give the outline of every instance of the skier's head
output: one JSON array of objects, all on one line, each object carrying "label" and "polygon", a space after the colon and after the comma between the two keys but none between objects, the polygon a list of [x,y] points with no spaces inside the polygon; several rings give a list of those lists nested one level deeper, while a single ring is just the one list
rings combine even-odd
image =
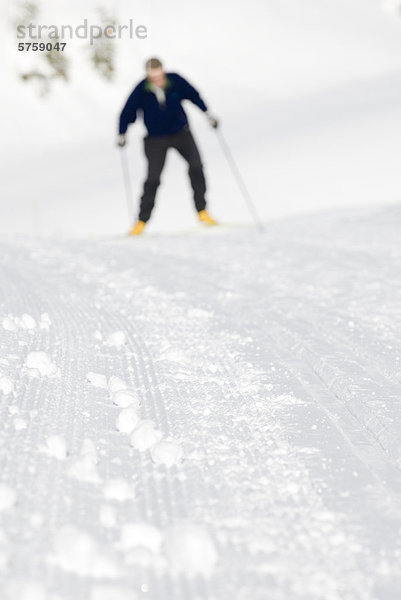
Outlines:
[{"label": "skier's head", "polygon": [[148,80],[155,85],[159,87],[163,87],[165,82],[165,74],[163,68],[162,62],[157,58],[154,57],[147,60],[145,64],[146,72]]}]

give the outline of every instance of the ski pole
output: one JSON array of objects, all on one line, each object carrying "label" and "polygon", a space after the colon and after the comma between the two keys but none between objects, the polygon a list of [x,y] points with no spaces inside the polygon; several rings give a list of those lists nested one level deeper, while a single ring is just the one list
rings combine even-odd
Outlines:
[{"label": "ski pole", "polygon": [[221,128],[216,128],[215,130],[221,147],[234,176],[236,180],[249,211],[257,227],[263,232],[264,227],[255,206],[247,187],[243,179],[227,143],[221,131]]},{"label": "ski pole", "polygon": [[129,168],[126,150],[122,147],[120,152],[123,175],[124,183],[126,199],[129,218],[131,226],[134,219],[134,205],[132,189],[130,177]]}]

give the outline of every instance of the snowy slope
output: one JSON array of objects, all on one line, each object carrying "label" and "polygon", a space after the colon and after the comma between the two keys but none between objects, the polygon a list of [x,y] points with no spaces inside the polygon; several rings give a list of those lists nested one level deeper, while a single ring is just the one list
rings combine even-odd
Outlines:
[{"label": "snowy slope", "polygon": [[2,240],[0,261],[1,373],[0,584],[3,598],[30,600],[177,600],[250,600],[396,600],[401,586],[400,359],[400,210],[392,208],[362,213],[336,213],[284,221],[258,235],[252,230],[216,230],[193,236],[148,235],[139,240],[56,241]]},{"label": "snowy slope", "polygon": [[[228,14],[226,4],[207,0],[201,3],[120,0],[101,4],[114,13],[120,24],[130,18],[149,27],[148,40],[116,42],[117,74],[113,84],[106,83],[91,71],[85,58],[88,48],[82,41],[68,42],[68,56],[73,65],[70,84],[56,84],[50,97],[42,100],[16,77],[19,72],[36,62],[34,56],[17,52],[12,26],[17,4],[1,0],[3,58],[1,112],[3,171],[1,181],[0,232],[27,232],[42,235],[61,233],[91,234],[124,231],[127,222],[120,161],[115,144],[116,119],[123,103],[135,83],[143,76],[143,60],[151,54],[161,54],[168,69],[180,71],[198,86],[213,111],[221,118],[222,126],[264,220],[317,209],[398,201],[401,112],[401,20],[395,12],[384,12],[382,0],[255,0],[235,3],[235,9]],[[222,220],[243,222],[249,218],[218,143],[198,109],[187,107],[205,161],[210,190],[209,197],[213,212]],[[152,227],[155,231],[185,228],[193,222],[193,211],[183,162],[175,154],[170,154]],[[96,23],[97,0],[86,0],[84,9],[79,0],[40,1],[42,23],[80,23],[84,17]],[[139,125],[130,130],[129,157],[135,197],[140,194],[145,168],[142,152],[143,127]]]}]

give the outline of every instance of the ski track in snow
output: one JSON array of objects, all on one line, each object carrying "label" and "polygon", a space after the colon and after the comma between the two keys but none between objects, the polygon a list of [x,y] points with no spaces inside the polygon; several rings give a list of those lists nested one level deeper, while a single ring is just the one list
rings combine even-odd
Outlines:
[{"label": "ski track in snow", "polygon": [[[0,587],[3,599],[77,600],[176,599],[205,600],[396,600],[401,588],[401,246],[401,209],[394,208],[376,211],[314,215],[269,225],[265,232],[214,230],[194,236],[148,236],[141,239],[1,242],[0,275],[0,340],[0,468]],[[24,323],[40,322],[46,314],[46,327],[10,327],[11,315],[24,315]],[[39,357],[41,369],[27,369],[27,355]],[[115,406],[116,391],[126,385],[130,393],[117,395],[121,406]]]}]

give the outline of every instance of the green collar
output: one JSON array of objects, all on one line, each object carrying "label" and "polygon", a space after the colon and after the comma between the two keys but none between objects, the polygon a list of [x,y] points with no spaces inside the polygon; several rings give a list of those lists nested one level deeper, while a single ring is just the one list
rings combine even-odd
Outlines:
[{"label": "green collar", "polygon": [[[145,90],[148,92],[152,92],[152,86],[151,82],[147,79],[145,81]],[[172,83],[170,79],[169,79],[167,75],[166,78],[165,84],[163,89],[166,90],[171,87]]]}]

